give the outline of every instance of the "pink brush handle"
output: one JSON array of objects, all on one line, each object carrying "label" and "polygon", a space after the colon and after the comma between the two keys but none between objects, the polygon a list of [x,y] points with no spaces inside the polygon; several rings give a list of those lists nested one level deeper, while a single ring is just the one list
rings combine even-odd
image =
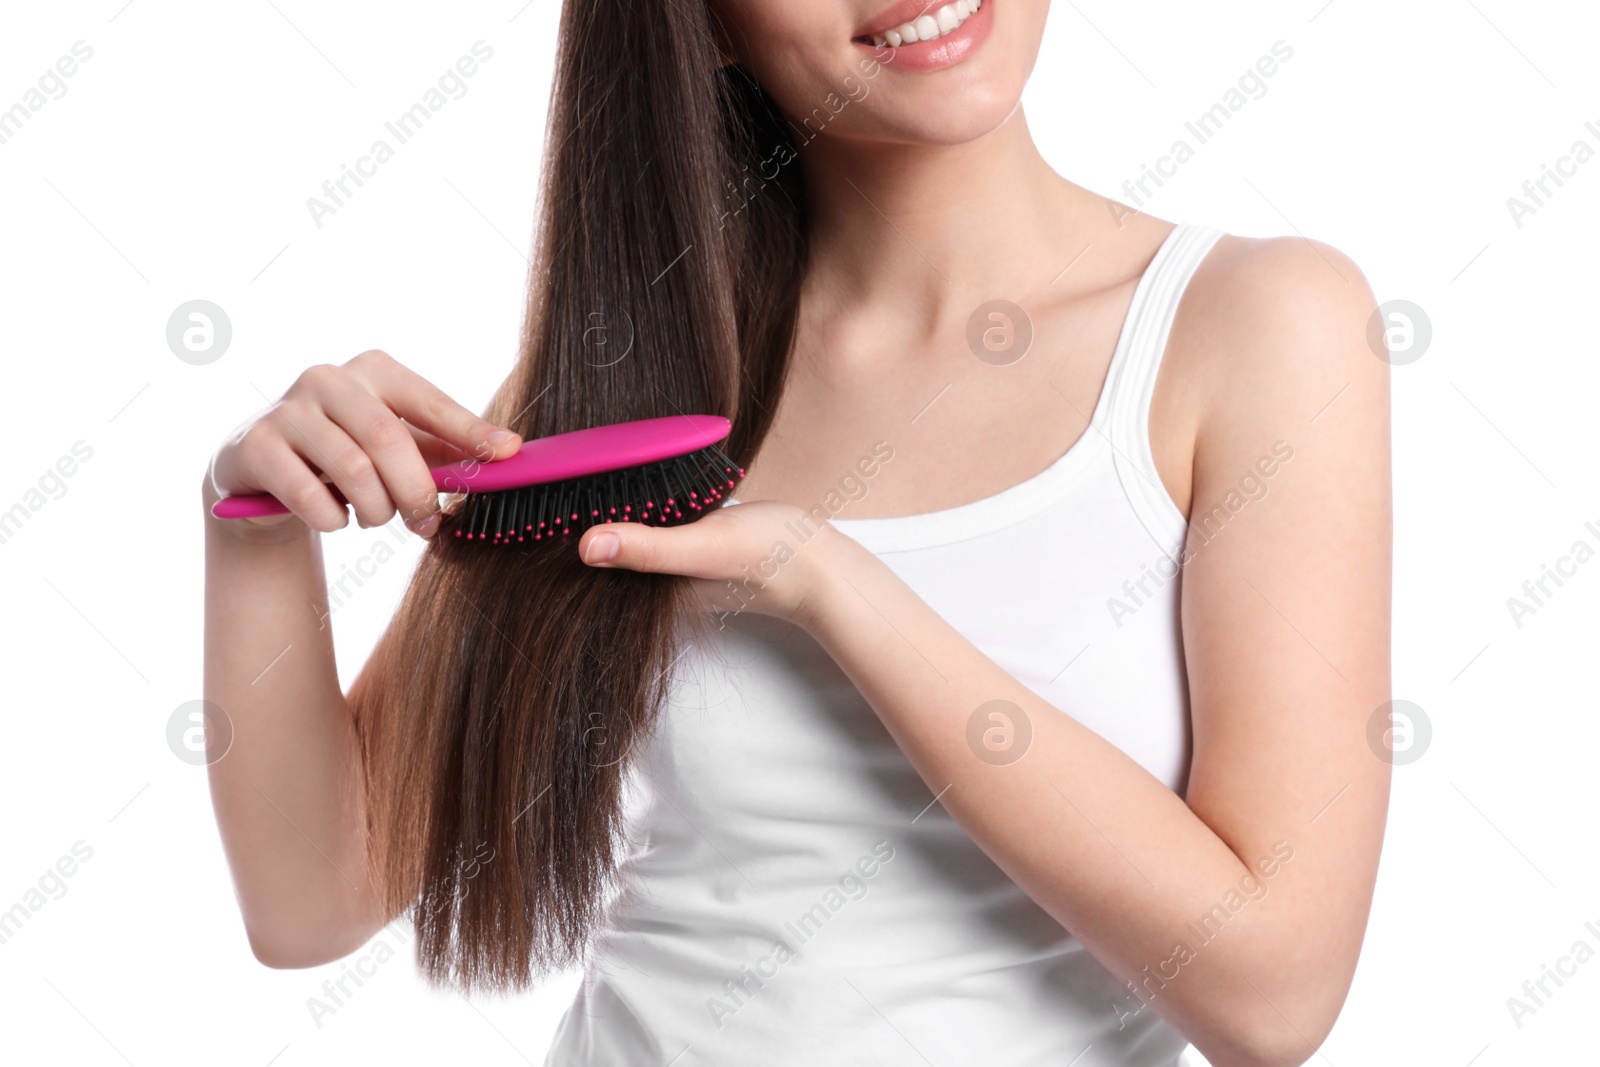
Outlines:
[{"label": "pink brush handle", "polygon": [[[237,519],[252,518],[292,513],[290,509],[270,494],[244,494],[221,498],[211,507],[211,514],[218,519]],[[349,502],[338,488],[330,483],[324,483],[337,503],[347,507]]]},{"label": "pink brush handle", "polygon": [[[497,461],[464,460],[429,469],[434,482],[441,492],[491,492],[527,487],[612,471],[686,455],[724,440],[731,431],[731,423],[719,415],[674,416],[617,423],[526,441],[516,455]],[[251,518],[291,513],[289,508],[269,494],[244,494],[221,498],[212,507],[211,514],[220,519]],[[349,503],[337,487],[327,486],[341,506]]]}]

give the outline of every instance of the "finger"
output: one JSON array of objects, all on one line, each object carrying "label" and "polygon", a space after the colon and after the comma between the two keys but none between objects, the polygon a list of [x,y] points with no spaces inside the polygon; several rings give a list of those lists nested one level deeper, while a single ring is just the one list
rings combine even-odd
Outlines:
[{"label": "finger", "polygon": [[360,444],[322,410],[281,403],[272,413],[285,428],[284,437],[298,454],[324,474],[338,487],[353,507],[359,524],[364,527],[382,525],[394,515],[395,507],[373,461]]},{"label": "finger", "polygon": [[374,351],[358,355],[349,364],[384,403],[409,422],[481,460],[504,459],[517,452],[522,442],[518,435],[506,428],[498,427],[461,405],[420,375],[383,353]]},{"label": "finger", "polygon": [[403,422],[418,447],[419,451],[428,467],[432,468],[473,459],[471,454],[408,422]]},{"label": "finger", "polygon": [[[353,381],[344,386],[335,385],[325,390],[322,396],[323,408],[329,418],[357,444],[385,491],[385,504],[391,505],[380,521],[387,522],[397,508],[403,516],[407,526],[420,534],[429,535],[437,525],[438,489],[411,428],[379,398]],[[363,513],[363,526],[369,524]]]},{"label": "finger", "polygon": [[260,491],[271,494],[312,529],[327,533],[342,528],[349,523],[349,512],[346,506],[338,502],[329,488],[307,465],[306,460],[284,439],[280,437],[260,446],[262,451],[256,465],[260,472]]},{"label": "finger", "polygon": [[718,577],[727,567],[727,553],[718,534],[703,521],[688,526],[655,528],[637,523],[605,523],[592,527],[579,540],[579,556],[590,566],[628,569],[643,572],[676,574],[699,578]]}]

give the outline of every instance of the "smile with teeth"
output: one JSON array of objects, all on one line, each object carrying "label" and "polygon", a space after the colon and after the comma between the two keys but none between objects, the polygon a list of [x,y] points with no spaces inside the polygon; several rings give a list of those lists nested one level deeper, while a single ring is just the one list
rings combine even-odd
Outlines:
[{"label": "smile with teeth", "polygon": [[955,30],[969,17],[980,9],[983,0],[953,0],[953,1],[872,38],[873,44],[878,47],[895,47],[934,40]]}]

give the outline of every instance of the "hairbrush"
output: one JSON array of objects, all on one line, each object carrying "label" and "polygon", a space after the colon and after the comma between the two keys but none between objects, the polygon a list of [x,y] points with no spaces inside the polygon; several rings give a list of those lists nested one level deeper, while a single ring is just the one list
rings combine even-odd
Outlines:
[{"label": "hairbrush", "polygon": [[[721,416],[696,415],[662,417],[604,425],[526,441],[516,455],[497,461],[463,460],[429,469],[440,492],[467,494],[456,519],[455,536],[498,544],[564,538],[598,524],[624,520],[664,527],[690,521],[723,498],[745,471],[716,446],[730,434],[730,422]],[[290,509],[269,494],[244,494],[220,498],[210,510],[219,520],[289,514]],[[337,487],[327,486],[341,505],[349,503]]]}]

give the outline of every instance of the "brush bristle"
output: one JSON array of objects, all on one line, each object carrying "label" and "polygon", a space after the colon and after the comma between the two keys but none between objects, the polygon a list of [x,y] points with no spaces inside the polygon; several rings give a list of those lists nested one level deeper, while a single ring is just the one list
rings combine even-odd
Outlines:
[{"label": "brush bristle", "polygon": [[469,493],[458,519],[454,536],[483,543],[503,544],[574,539],[592,525],[628,521],[666,527],[688,522],[721,503],[745,471],[714,445],[679,457],[555,483],[487,493]]}]

